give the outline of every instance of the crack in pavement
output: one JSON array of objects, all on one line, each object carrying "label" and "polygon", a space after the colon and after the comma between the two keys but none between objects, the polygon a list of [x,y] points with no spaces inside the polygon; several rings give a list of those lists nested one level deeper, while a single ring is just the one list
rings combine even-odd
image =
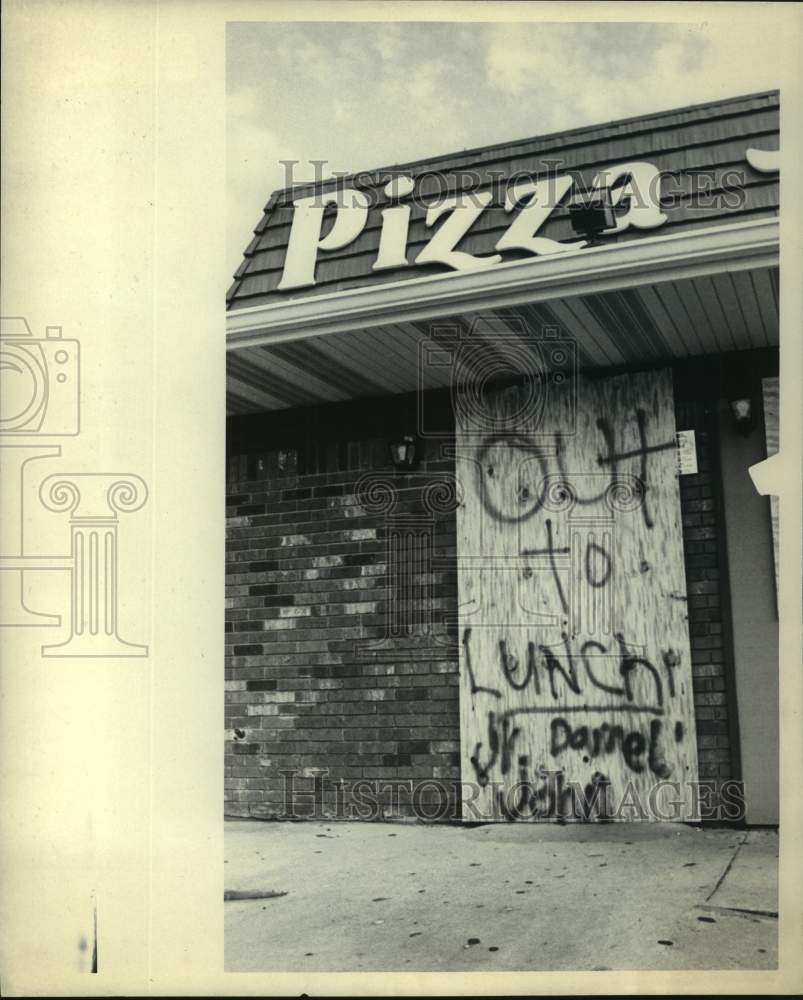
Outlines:
[{"label": "crack in pavement", "polygon": [[716,883],[714,887],[705,900],[706,903],[710,901],[722,884],[730,871],[741,849],[747,838],[747,834],[744,834],[741,840],[737,845],[725,869]]},{"label": "crack in pavement", "polygon": [[226,890],[224,893],[224,901],[256,900],[278,898],[288,895],[288,891],[261,890]]},{"label": "crack in pavement", "polygon": [[709,912],[730,913],[738,915],[753,916],[760,916],[777,919],[779,915],[777,911],[764,910],[730,906],[698,904],[696,908]]}]

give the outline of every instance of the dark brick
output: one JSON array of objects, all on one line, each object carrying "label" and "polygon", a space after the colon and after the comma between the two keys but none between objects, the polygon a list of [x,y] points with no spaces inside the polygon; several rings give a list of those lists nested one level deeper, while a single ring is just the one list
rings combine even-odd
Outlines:
[{"label": "dark brick", "polygon": [[350,567],[370,565],[377,561],[376,554],[356,553],[357,554],[345,555],[343,558],[343,564]]},{"label": "dark brick", "polygon": [[429,697],[429,692],[423,688],[403,688],[401,689],[397,689],[396,696],[397,701],[405,701],[424,700]]},{"label": "dark brick", "polygon": [[278,595],[274,596],[264,597],[263,606],[273,608],[287,606],[291,606],[295,604],[295,595]]},{"label": "dark brick", "polygon": [[250,645],[234,645],[233,655],[237,656],[243,656],[258,655],[263,652],[263,646],[259,644],[252,644]]}]

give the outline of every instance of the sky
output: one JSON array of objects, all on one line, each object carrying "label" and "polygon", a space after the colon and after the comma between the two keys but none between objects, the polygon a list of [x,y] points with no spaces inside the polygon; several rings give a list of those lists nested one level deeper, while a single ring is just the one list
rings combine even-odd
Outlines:
[{"label": "sky", "polygon": [[[758,25],[736,15],[727,21],[691,23],[612,23],[232,22],[227,31],[227,259],[230,275],[235,271],[272,190],[314,178],[313,160],[326,160],[321,174],[385,167],[406,161],[780,87],[779,41],[771,29],[771,15]],[[291,176],[282,161],[299,160]]]}]

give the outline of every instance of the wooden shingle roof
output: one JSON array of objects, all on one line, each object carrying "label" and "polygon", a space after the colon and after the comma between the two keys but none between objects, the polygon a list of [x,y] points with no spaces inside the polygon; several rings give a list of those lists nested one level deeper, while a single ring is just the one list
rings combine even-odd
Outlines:
[{"label": "wooden shingle roof", "polygon": [[[779,129],[779,92],[775,90],[490,146],[359,173],[350,179],[301,185],[273,192],[227,295],[228,309],[239,309],[285,299],[333,292],[355,286],[414,279],[445,270],[438,264],[371,272],[378,246],[382,210],[388,203],[381,189],[389,178],[403,172],[416,183],[408,243],[410,261],[432,235],[425,225],[426,204],[453,190],[492,190],[494,199],[456,248],[475,254],[489,253],[511,219],[504,209],[504,186],[499,179],[525,174],[540,178],[556,173],[571,174],[580,188],[588,188],[599,170],[621,163],[645,159],[665,173],[660,202],[668,220],[659,233],[675,233],[687,228],[777,215],[779,204],[778,173],[757,173],[745,160],[746,149],[777,150]],[[339,186],[354,187],[367,193],[371,204],[366,226],[355,240],[342,249],[320,254],[314,287],[278,292],[295,199]],[[565,208],[555,210],[538,234],[560,241],[576,239]],[[630,229],[611,238],[615,241],[637,240],[657,233]]]}]

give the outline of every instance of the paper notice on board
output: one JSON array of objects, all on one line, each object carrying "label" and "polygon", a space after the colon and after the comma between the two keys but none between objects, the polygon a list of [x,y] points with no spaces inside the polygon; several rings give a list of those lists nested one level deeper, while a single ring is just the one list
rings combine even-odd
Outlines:
[{"label": "paper notice on board", "polygon": [[676,441],[677,473],[679,476],[696,474],[698,470],[695,434],[694,430],[686,430],[676,432]]}]

